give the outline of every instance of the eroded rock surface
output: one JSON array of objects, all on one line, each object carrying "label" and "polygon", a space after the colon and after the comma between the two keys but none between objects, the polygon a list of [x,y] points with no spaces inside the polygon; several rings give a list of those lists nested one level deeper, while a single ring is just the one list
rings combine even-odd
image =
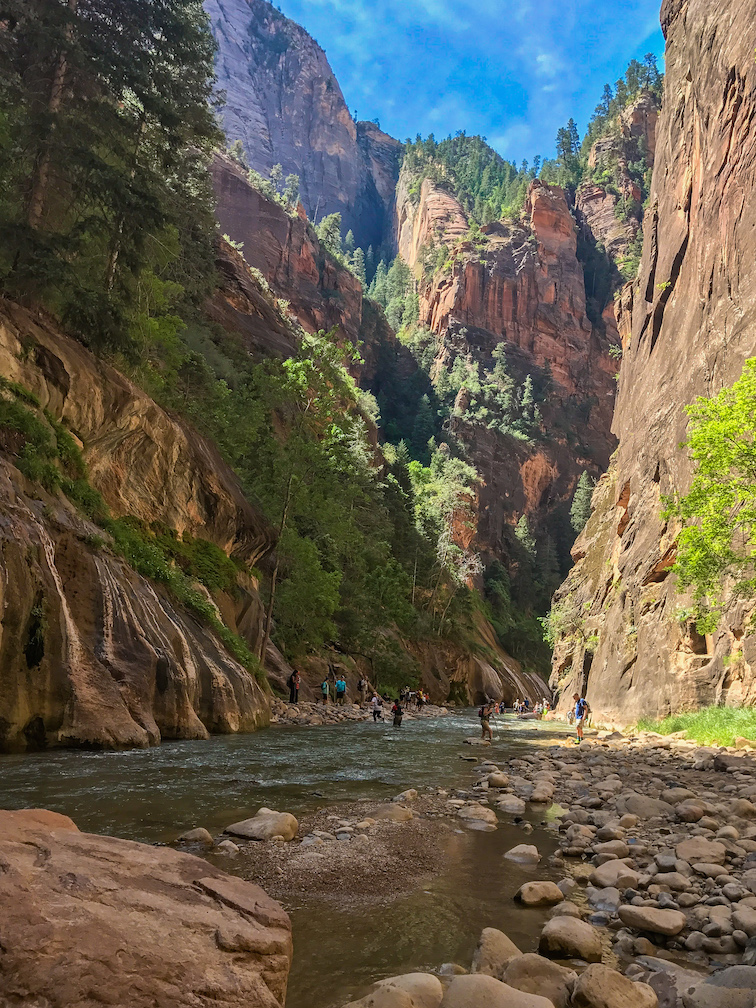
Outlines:
[{"label": "eroded rock surface", "polygon": [[189,1004],[202,1008],[280,1008],[284,1003],[292,953],[291,924],[285,911],[256,885],[228,875],[198,857],[120,839],[80,833],[68,817],[38,810],[0,813],[0,855],[4,867],[0,879],[0,900],[3,906],[0,1002],[9,1006],[39,1004],[59,1008],[94,1008],[105,1003],[141,1008],[183,1008]]},{"label": "eroded rock surface", "polygon": [[[30,482],[15,468],[12,442],[5,439],[0,464],[0,750],[62,745],[98,748],[153,745],[163,738],[206,738],[208,733],[251,730],[269,719],[268,701],[252,675],[231,655],[208,623],[176,602],[164,588],[139,575],[107,545],[107,534],[58,496]],[[72,339],[64,337],[44,319],[6,303],[0,315],[0,375],[25,387],[80,442],[92,485],[100,491],[115,517],[127,515],[209,540],[228,553],[251,565],[272,546],[273,535],[263,516],[246,501],[236,478],[212,445]],[[252,578],[240,575],[238,598],[217,596],[227,622],[254,641],[259,626],[260,605]]]},{"label": "eroded rock surface", "polygon": [[684,407],[699,395],[711,395],[738,378],[745,359],[756,354],[756,263],[752,222],[756,208],[756,116],[754,112],[756,73],[749,38],[754,9],[748,4],[666,1],[661,13],[668,44],[663,104],[656,132],[656,151],[649,207],[645,215],[643,256],[638,281],[623,290],[618,320],[624,350],[613,430],[621,441],[615,461],[595,491],[593,515],[573,550],[577,565],[555,598],[569,627],[555,650],[552,684],[566,707],[574,691],[585,689],[595,714],[605,723],[623,724],[709,703],[752,703],[756,695],[756,642],[748,630],[743,602],[725,598],[725,615],[715,636],[701,637],[684,612],[688,599],[675,591],[675,578],[669,574],[675,558],[676,525],[661,518],[663,497],[686,492],[692,476],[691,462],[681,444],[687,431]]}]

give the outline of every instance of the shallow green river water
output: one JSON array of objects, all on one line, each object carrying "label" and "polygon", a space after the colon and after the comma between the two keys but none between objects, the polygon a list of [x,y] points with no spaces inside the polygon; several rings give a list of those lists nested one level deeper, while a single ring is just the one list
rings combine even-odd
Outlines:
[{"label": "shallow green river water", "polygon": [[[68,814],[83,831],[106,833],[147,842],[166,842],[191,826],[202,825],[214,833],[264,805],[300,814],[344,801],[389,798],[407,787],[470,785],[470,764],[458,758],[461,751],[500,761],[534,746],[546,745],[566,729],[543,723],[496,718],[494,746],[485,749],[463,746],[463,738],[480,732],[474,709],[435,719],[406,720],[400,730],[370,722],[311,728],[276,727],[248,735],[216,736],[209,740],[169,743],[154,749],[111,753],[60,751],[0,757],[0,808],[43,807]],[[503,821],[495,832],[449,831],[446,856],[439,865],[417,866],[423,885],[397,897],[389,906],[367,912],[304,900],[288,906],[294,926],[295,952],[287,1008],[327,1008],[361,992],[374,978],[404,971],[430,968],[448,960],[468,964],[482,926],[502,927],[526,951],[531,951],[544,913],[515,907],[511,898],[522,881],[535,875],[502,859],[503,852],[516,843],[535,842],[546,858],[556,846],[552,834],[538,827],[542,813],[532,818],[536,828],[528,840],[515,824]],[[224,869],[254,878],[248,864],[224,860]],[[542,867],[536,877],[549,876]]]}]

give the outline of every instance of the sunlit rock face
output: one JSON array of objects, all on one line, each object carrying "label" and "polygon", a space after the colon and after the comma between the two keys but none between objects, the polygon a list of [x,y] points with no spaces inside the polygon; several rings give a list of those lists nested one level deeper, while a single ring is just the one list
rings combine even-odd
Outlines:
[{"label": "sunlit rock face", "polygon": [[[99,748],[153,745],[166,738],[205,738],[209,733],[250,730],[268,720],[267,698],[253,676],[234,659],[205,621],[181,605],[162,587],[140,576],[107,546],[107,536],[62,497],[26,480],[14,465],[14,447],[5,436],[0,465],[0,750],[66,745]],[[92,485],[101,492],[114,517],[127,515],[208,540],[250,565],[269,551],[274,538],[265,520],[246,500],[236,479],[210,443],[77,343],[60,334],[49,321],[8,304],[0,314],[0,374],[24,386],[80,442]],[[259,630],[259,601],[253,580],[241,573],[235,598],[219,595],[215,601],[228,624],[254,641]]]},{"label": "sunlit rock face", "polygon": [[521,220],[482,226],[483,241],[477,244],[470,238],[468,217],[454,196],[425,178],[416,197],[411,194],[411,179],[403,172],[398,183],[395,226],[400,254],[418,272],[422,250],[431,243],[448,245],[452,267],[440,271],[420,286],[420,321],[436,335],[436,367],[449,364],[458,356],[490,366],[492,351],[503,342],[520,381],[533,370],[549,368],[554,388],[543,408],[543,441],[531,444],[461,418],[452,418],[453,432],[464,441],[482,478],[475,505],[477,514],[470,543],[492,558],[506,552],[504,531],[526,513],[535,528],[547,528],[555,509],[569,504],[578,476],[585,469],[596,475],[605,468],[615,443],[609,431],[614,395],[614,364],[608,354],[609,344],[618,341],[611,313],[598,327],[587,318],[583,267],[577,257],[577,227],[561,188],[532,182]]},{"label": "sunlit rock face", "polygon": [[219,89],[226,94],[221,115],[229,143],[239,139],[244,145],[250,166],[266,177],[274,165],[281,163],[284,175],[291,173],[299,176],[301,197],[309,218],[318,221],[327,214],[341,212],[344,234],[352,228],[358,245],[377,248],[387,233],[401,146],[372,123],[354,121],[323,50],[303,28],[291,21],[264,0],[204,0],[218,48],[216,63]]},{"label": "sunlit rock face", "polygon": [[556,650],[552,685],[561,692],[563,709],[575,689],[585,688],[594,711],[606,722],[621,724],[706,703],[752,703],[756,697],[756,650],[743,603],[726,597],[726,615],[716,635],[703,639],[683,613],[689,599],[676,593],[673,566],[676,529],[660,516],[663,497],[687,491],[693,473],[688,455],[680,446],[686,435],[685,406],[700,395],[711,395],[738,378],[745,359],[756,354],[756,266],[753,221],[756,210],[756,72],[749,32],[753,11],[738,2],[675,1],[663,4],[661,18],[667,41],[664,95],[655,138],[655,161],[649,205],[645,215],[643,256],[638,281],[623,289],[617,318],[624,351],[613,429],[620,442],[616,459],[594,494],[594,513],[573,551],[578,564],[557,596],[557,604],[575,617]]}]

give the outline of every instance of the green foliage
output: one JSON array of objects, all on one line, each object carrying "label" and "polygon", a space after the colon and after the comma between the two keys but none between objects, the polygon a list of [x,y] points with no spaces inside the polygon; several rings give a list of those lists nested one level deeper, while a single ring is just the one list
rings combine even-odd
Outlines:
[{"label": "green foliage", "polygon": [[756,741],[756,710],[752,707],[731,707],[709,706],[696,711],[672,715],[659,721],[648,719],[642,719],[638,722],[637,729],[643,731],[651,731],[664,735],[685,731],[686,737],[704,745],[732,746],[738,736]]},{"label": "green foliage", "polygon": [[335,257],[339,258],[342,254],[342,246],[341,231],[342,217],[340,213],[332,213],[322,218],[316,228],[317,236],[325,248]]},{"label": "green foliage", "polygon": [[686,523],[677,539],[677,559],[674,567],[680,589],[692,588],[700,633],[711,632],[716,626],[722,606],[721,597],[726,583],[735,595],[751,600],[756,596],[756,357],[746,361],[742,375],[732,386],[724,388],[710,399],[700,397],[686,409],[690,419],[687,447],[696,468],[689,492],[677,500],[667,500],[665,518],[676,517]]},{"label": "green foliage", "polygon": [[9,294],[47,305],[87,342],[139,355],[146,344],[172,340],[181,326],[176,307],[202,302],[212,282],[213,203],[206,163],[219,136],[212,109],[214,44],[199,0],[78,0],[77,5],[44,0],[32,5],[13,0],[5,9],[0,88],[0,214],[0,287]]},{"label": "green foliage", "polygon": [[414,141],[406,140],[403,166],[413,179],[410,192],[419,195],[421,182],[426,177],[453,193],[471,218],[479,224],[517,215],[523,206],[528,184],[538,172],[536,159],[531,169],[525,161],[518,170],[516,165],[503,159],[479,136],[468,136],[461,131],[437,143],[432,133],[425,141],[418,135]]},{"label": "green foliage", "polygon": [[591,502],[595,482],[584,469],[578,480],[570,511],[570,522],[576,534],[581,533],[591,515]]}]

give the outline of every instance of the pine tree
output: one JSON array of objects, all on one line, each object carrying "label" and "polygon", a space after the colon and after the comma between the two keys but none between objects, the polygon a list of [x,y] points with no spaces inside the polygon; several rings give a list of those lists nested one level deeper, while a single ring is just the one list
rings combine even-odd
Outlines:
[{"label": "pine tree", "polygon": [[274,188],[277,193],[280,191],[283,180],[283,172],[282,165],[279,163],[273,166],[270,171],[269,176]]},{"label": "pine tree", "polygon": [[348,255],[352,255],[355,250],[355,241],[352,229],[349,229],[344,239],[344,252]]},{"label": "pine tree", "polygon": [[515,527],[515,535],[527,555],[531,561],[535,562],[537,554],[537,548],[535,539],[532,534],[527,516],[523,514],[518,521]]},{"label": "pine tree", "polygon": [[340,256],[342,251],[341,228],[342,217],[340,213],[333,213],[324,217],[317,226],[316,231],[319,239],[325,248],[335,256]]},{"label": "pine tree", "polygon": [[[206,171],[207,158],[220,137],[212,113],[214,43],[199,0],[70,0],[65,4],[55,0],[9,0],[2,13],[2,76],[0,88],[4,122],[0,143],[0,280],[7,291],[43,300],[54,292],[56,306],[75,330],[89,338],[123,346],[128,342],[131,322],[145,296],[146,273],[158,258],[161,276],[153,275],[158,288],[170,275],[169,264],[201,242],[209,260],[212,202]],[[203,256],[195,256],[192,269],[199,270]],[[171,227],[178,233],[178,242],[168,236]]]},{"label": "pine tree", "polygon": [[577,483],[570,511],[570,522],[576,534],[580,533],[586,525],[591,513],[591,501],[595,483],[588,475],[587,471],[583,471]]},{"label": "pine tree", "polygon": [[296,207],[299,201],[300,179],[298,175],[292,173],[287,175],[284,183],[283,198],[287,206],[291,208]]},{"label": "pine tree", "polygon": [[435,431],[435,417],[427,394],[420,399],[416,416],[414,421],[411,438],[411,446],[413,457],[427,463],[429,455],[428,443]]},{"label": "pine tree", "polygon": [[534,416],[535,402],[533,388],[533,381],[531,375],[527,375],[523,387],[521,402],[521,415],[523,420],[527,423],[532,423]]},{"label": "pine tree", "polygon": [[364,289],[366,285],[366,280],[365,259],[363,251],[360,247],[355,249],[351,258],[351,266],[352,272],[358,277]]}]

